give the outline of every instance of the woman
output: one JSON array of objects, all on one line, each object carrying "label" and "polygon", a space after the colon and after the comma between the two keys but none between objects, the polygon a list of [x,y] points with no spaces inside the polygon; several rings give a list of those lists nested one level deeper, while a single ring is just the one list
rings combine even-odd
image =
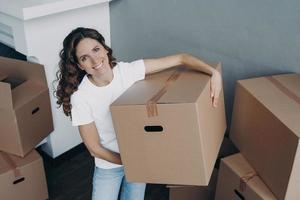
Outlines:
[{"label": "woman", "polygon": [[127,182],[125,177],[121,159],[109,109],[110,104],[115,100],[136,81],[144,79],[145,75],[163,70],[172,67],[180,65],[185,65],[193,69],[204,72],[211,75],[211,91],[212,105],[216,108],[221,88],[221,76],[219,72],[199,59],[187,54],[178,54],[160,58],[139,60],[129,63],[117,62],[112,53],[112,49],[107,46],[103,37],[100,33],[95,30],[81,27],[74,30],[64,39],[63,48],[60,53],[59,71],[57,73],[57,80],[59,81],[56,92],[57,102],[59,106],[63,105],[63,110],[66,115],[71,117],[73,126],[79,126],[79,131],[83,141],[90,153],[95,159],[95,168],[93,180],[93,189],[92,200],[100,199],[103,200],[109,199],[116,200],[120,194],[120,200],[139,200],[144,199],[145,183],[133,183]]}]

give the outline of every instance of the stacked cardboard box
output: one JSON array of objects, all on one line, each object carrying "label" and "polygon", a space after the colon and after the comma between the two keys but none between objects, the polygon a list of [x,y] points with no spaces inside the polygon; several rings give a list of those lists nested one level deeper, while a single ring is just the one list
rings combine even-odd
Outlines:
[{"label": "stacked cardboard box", "polygon": [[218,200],[241,200],[245,199],[254,200],[277,200],[272,193],[257,175],[255,171],[240,153],[226,157],[222,159],[219,174],[215,199]]},{"label": "stacked cardboard box", "polygon": [[19,199],[30,200],[44,200],[48,199],[48,194],[45,175],[44,171],[43,162],[40,155],[34,150],[27,155],[23,158],[15,156],[0,151],[0,199],[7,200],[15,200]]},{"label": "stacked cardboard box", "polygon": [[19,156],[23,157],[48,135],[53,129],[52,117],[50,103],[49,92],[45,75],[44,69],[42,65],[0,57],[0,73],[1,71],[0,90],[1,94],[0,99],[0,108],[1,112],[0,117],[0,125],[1,129],[0,134],[0,150]]},{"label": "stacked cardboard box", "polygon": [[[213,109],[210,96],[210,76],[184,67],[177,67],[147,76],[145,80],[140,81],[132,86],[111,105],[111,110],[123,164],[124,164],[126,177],[129,181],[138,182],[189,185],[208,185],[226,128],[223,92],[221,93],[218,107]],[[220,64],[215,64],[216,69],[222,70]]]},{"label": "stacked cardboard box", "polygon": [[280,75],[256,78],[238,81],[236,88],[232,122],[230,136],[232,140],[262,180],[270,189],[278,199],[299,200],[300,198],[299,186],[300,182],[300,149],[299,145],[300,129],[300,75],[293,74]]},{"label": "stacked cardboard box", "polygon": [[48,198],[48,194],[43,165],[41,158],[33,148],[52,132],[53,124],[50,103],[49,92],[45,75],[44,69],[42,65],[0,57],[0,141],[0,199],[10,200],[21,199],[39,200]]}]

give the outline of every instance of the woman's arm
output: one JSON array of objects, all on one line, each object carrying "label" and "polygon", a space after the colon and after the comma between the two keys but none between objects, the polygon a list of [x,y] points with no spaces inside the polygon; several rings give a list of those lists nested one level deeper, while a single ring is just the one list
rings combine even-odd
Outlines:
[{"label": "woman's arm", "polygon": [[211,78],[210,87],[210,92],[214,108],[215,107],[217,107],[220,91],[221,93],[222,85],[222,78],[220,73],[215,69],[198,58],[195,57],[189,54],[183,53],[184,54],[180,54],[172,55],[164,57],[152,59],[144,59],[146,74],[149,74],[157,72],[173,67],[181,65],[184,65],[192,69],[206,73],[212,76]]},{"label": "woman's arm", "polygon": [[98,134],[97,129],[94,123],[94,122],[88,124],[79,126],[79,131],[82,139],[88,150],[92,156],[106,160],[113,163],[121,165],[122,164],[120,156],[120,154],[110,151],[104,148],[103,147],[100,143],[100,139]]}]

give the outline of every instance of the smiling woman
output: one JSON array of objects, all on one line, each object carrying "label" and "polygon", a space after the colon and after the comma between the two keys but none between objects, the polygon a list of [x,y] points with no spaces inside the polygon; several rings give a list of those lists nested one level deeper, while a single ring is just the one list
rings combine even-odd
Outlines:
[{"label": "smiling woman", "polygon": [[[60,53],[59,69],[56,74],[58,83],[57,89],[55,92],[57,99],[57,104],[61,106],[62,104],[65,115],[71,116],[71,108],[70,99],[73,92],[77,90],[80,83],[85,75],[89,75],[89,73],[85,71],[83,66],[78,63],[81,62],[82,64],[84,60],[82,60],[85,53],[85,51],[81,52],[80,56],[81,57],[77,57],[77,51],[81,49],[76,48],[80,42],[84,49],[88,48],[81,41],[86,40],[92,41],[98,45],[104,48],[107,54],[109,65],[112,69],[116,64],[116,59],[112,55],[112,49],[105,44],[105,40],[103,36],[95,30],[91,29],[83,28],[77,28],[70,33],[64,40],[63,44],[63,48]],[[86,52],[89,53],[89,51]]]},{"label": "smiling woman", "polygon": [[221,75],[213,68],[197,58],[185,53],[152,59],[138,60],[129,63],[119,62],[112,56],[112,50],[106,45],[103,36],[95,30],[86,28],[77,28],[70,33],[65,39],[63,43],[63,48],[60,53],[59,71],[57,73],[57,78],[58,84],[56,92],[57,102],[58,106],[63,106],[63,110],[66,115],[71,117],[73,126],[78,126],[80,134],[84,143],[92,156],[95,158],[95,167],[93,181],[93,190],[92,199],[110,200],[117,200],[120,192],[120,200],[144,200],[145,183],[132,183],[127,181],[124,172],[109,107],[118,97],[137,81],[144,79],[146,74],[157,72],[172,67],[179,65],[185,65],[195,70],[201,71],[211,75],[211,95],[214,106],[217,106],[218,99],[221,88]]}]

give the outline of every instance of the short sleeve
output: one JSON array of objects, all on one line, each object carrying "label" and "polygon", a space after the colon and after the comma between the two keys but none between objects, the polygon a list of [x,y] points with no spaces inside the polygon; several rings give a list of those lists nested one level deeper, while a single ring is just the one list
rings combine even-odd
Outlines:
[{"label": "short sleeve", "polygon": [[86,124],[90,123],[94,121],[92,115],[92,111],[87,101],[86,101],[79,95],[74,93],[71,97],[71,101],[72,109],[71,108],[72,124],[73,126],[77,126]]},{"label": "short sleeve", "polygon": [[127,83],[128,84],[130,85],[136,82],[136,81],[143,80],[145,77],[145,65],[143,60],[138,60],[128,63],[121,62],[120,65],[120,69],[123,76],[123,77]]}]

